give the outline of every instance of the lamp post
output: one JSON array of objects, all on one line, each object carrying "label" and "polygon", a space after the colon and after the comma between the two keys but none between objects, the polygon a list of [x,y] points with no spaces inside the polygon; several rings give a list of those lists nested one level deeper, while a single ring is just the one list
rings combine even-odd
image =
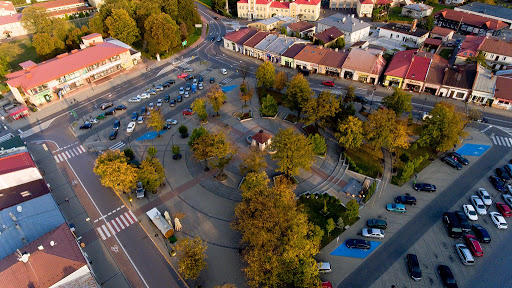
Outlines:
[{"label": "lamp post", "polygon": [[376,90],[375,85],[372,92],[372,96],[370,106],[370,111],[369,111],[371,114],[373,104],[374,96]]},{"label": "lamp post", "polygon": [[132,197],[130,196],[128,196],[128,200],[131,206],[132,208],[133,206],[132,201]]}]

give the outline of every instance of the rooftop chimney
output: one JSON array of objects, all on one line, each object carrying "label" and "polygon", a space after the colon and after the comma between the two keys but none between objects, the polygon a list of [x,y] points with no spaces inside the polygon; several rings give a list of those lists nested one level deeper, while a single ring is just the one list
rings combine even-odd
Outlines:
[{"label": "rooftop chimney", "polygon": [[416,28],[418,20],[416,19],[415,19],[412,24],[411,29],[410,31],[412,32],[416,31]]}]

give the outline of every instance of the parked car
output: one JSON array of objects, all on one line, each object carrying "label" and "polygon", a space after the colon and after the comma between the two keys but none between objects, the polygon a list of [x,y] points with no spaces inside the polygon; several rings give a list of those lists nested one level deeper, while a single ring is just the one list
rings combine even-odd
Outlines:
[{"label": "parked car", "polygon": [[512,211],[510,207],[506,204],[502,202],[496,202],[495,205],[498,212],[504,217],[512,217]]},{"label": "parked car", "polygon": [[192,115],[193,113],[194,112],[190,109],[188,108],[183,110],[183,115]]},{"label": "parked car", "polygon": [[107,115],[115,115],[116,113],[116,111],[114,107],[113,109],[111,109],[107,110],[104,114]]},{"label": "parked car", "polygon": [[408,272],[411,278],[415,281],[420,281],[422,277],[422,274],[418,259],[416,255],[414,254],[407,254],[406,259],[406,261]]},{"label": "parked car", "polygon": [[462,236],[462,228],[455,213],[451,212],[445,212],[443,215],[443,221],[447,229],[447,231],[450,237],[455,238],[461,238]]},{"label": "parked car", "polygon": [[182,79],[187,77],[188,75],[188,73],[182,73],[178,75],[177,78],[178,78]]},{"label": "parked car", "polygon": [[187,98],[190,96],[189,92],[187,91],[184,93],[184,97]]},{"label": "parked car", "polygon": [[194,70],[194,69],[190,67],[187,67],[183,69],[183,72],[193,72]]},{"label": "parked car", "polygon": [[183,97],[181,96],[177,96],[176,101],[178,102],[182,102],[183,101]]},{"label": "parked car", "polygon": [[[217,42],[221,42],[222,38],[220,36],[218,37],[217,38]],[[218,17],[217,18],[218,20]]]},{"label": "parked car", "polygon": [[505,185],[507,186],[505,187],[507,192],[512,195],[512,185],[508,184],[509,185]]},{"label": "parked car", "polygon": [[191,74],[187,76],[186,78],[187,82],[189,80],[195,79],[195,76]]},{"label": "parked car", "polygon": [[325,86],[334,87],[335,85],[333,81],[323,81],[322,84],[323,85]]},{"label": "parked car", "polygon": [[506,172],[504,168],[498,168],[495,170],[496,176],[497,176],[501,179],[500,180],[506,183],[511,180],[511,179],[507,171]]},{"label": "parked car", "polygon": [[453,168],[457,170],[461,170],[462,169],[462,165],[453,158],[449,156],[446,156],[441,160]]},{"label": "parked car", "polygon": [[203,83],[204,80],[202,76],[199,76],[198,81],[198,83]]},{"label": "parked car", "polygon": [[395,203],[411,205],[413,206],[416,205],[416,198],[412,196],[404,195],[406,196],[397,196],[395,199]]},{"label": "parked car", "polygon": [[153,89],[151,89],[146,92],[150,95],[156,95],[157,93],[157,91]]},{"label": "parked car", "polygon": [[203,83],[199,83],[198,85],[198,89],[201,90],[205,89],[204,88]]},{"label": "parked car", "polygon": [[165,82],[161,84],[164,88],[168,88],[172,85],[168,82]]},{"label": "parked car", "polygon": [[144,198],[145,190],[143,187],[142,182],[138,182],[137,185],[136,191],[136,195],[137,199],[141,199]]},{"label": "parked car", "polygon": [[437,269],[443,283],[446,288],[458,288],[458,286],[453,274],[450,269],[447,265],[439,265]]},{"label": "parked car", "polygon": [[503,167],[504,169],[507,173],[508,173],[511,178],[512,176],[512,164],[507,164]]},{"label": "parked car", "polygon": [[138,97],[142,98],[140,99],[150,98],[150,94],[145,92],[143,93],[141,93]]},{"label": "parked car", "polygon": [[120,120],[116,120],[115,122],[114,120],[113,128],[114,130],[118,130],[121,124]]},{"label": "parked car", "polygon": [[464,237],[464,239],[466,243],[466,245],[470,250],[473,256],[477,257],[481,257],[484,255],[483,251],[479,242],[475,236],[470,234],[466,234]]},{"label": "parked car", "polygon": [[192,84],[193,85],[197,85],[198,83],[197,79],[193,79]]},{"label": "parked car", "polygon": [[104,102],[106,103],[102,103],[100,106],[101,110],[105,110],[113,106],[113,103],[111,102]]},{"label": "parked car", "polygon": [[145,122],[144,121],[145,117],[143,116],[139,116],[137,120],[137,123],[141,124]]},{"label": "parked car", "polygon": [[506,187],[505,189],[504,184],[497,176],[491,175],[490,177],[489,175],[489,180],[495,189],[500,192],[505,193],[507,192]]},{"label": "parked car", "polygon": [[220,69],[220,71],[222,75],[226,75],[227,74],[227,70],[225,69]]},{"label": "parked car", "polygon": [[144,115],[148,112],[147,111],[146,107],[142,107],[141,110],[140,115]]},{"label": "parked car", "polygon": [[401,213],[405,213],[406,211],[406,209],[404,205],[402,204],[387,204],[386,208],[388,211]]},{"label": "parked car", "polygon": [[383,230],[374,228],[363,228],[361,232],[361,235],[364,237],[372,238],[383,239],[385,235],[385,233]]},{"label": "parked car", "polygon": [[487,213],[487,211],[484,203],[480,198],[480,197],[476,195],[472,195],[470,198],[470,199],[472,205],[475,209],[478,215],[486,215]]},{"label": "parked car", "polygon": [[189,83],[187,83],[185,89],[185,91],[189,91],[191,88],[191,84]]},{"label": "parked car", "polygon": [[90,122],[88,123],[94,124],[99,123],[98,119],[94,118],[90,118],[87,122]]},{"label": "parked car", "polygon": [[114,130],[110,133],[109,138],[110,140],[114,140],[116,139],[118,134],[118,130]]},{"label": "parked car", "polygon": [[329,262],[318,262],[317,265],[318,269],[320,274],[330,273],[331,271],[331,266]]},{"label": "parked car", "polygon": [[174,99],[170,100],[169,104],[170,102],[169,106],[170,104],[170,107],[174,107],[176,105],[176,101],[177,100]]},{"label": "parked car", "polygon": [[168,119],[167,118],[166,123],[172,124],[170,125],[174,125],[178,124],[178,121],[174,119]]},{"label": "parked car", "polygon": [[158,99],[156,105],[157,107],[161,107],[162,105],[162,99]]},{"label": "parked car", "polygon": [[181,94],[179,95],[184,94],[185,91],[183,87],[180,87],[179,90],[179,94]]},{"label": "parked car", "polygon": [[154,103],[152,102],[150,103],[149,104],[148,109],[151,110],[155,109],[154,108]]},{"label": "parked car", "polygon": [[84,123],[84,124],[79,127],[79,129],[83,130],[86,129],[90,129],[92,128],[92,124],[87,122]]},{"label": "parked car", "polygon": [[506,204],[511,208],[512,208],[512,195],[506,194],[502,194],[502,197]]},{"label": "parked car", "polygon": [[428,183],[417,183],[413,185],[413,188],[418,191],[435,192],[436,190],[436,186]]},{"label": "parked car", "polygon": [[484,204],[485,205],[489,206],[492,205],[492,200],[488,192],[483,188],[479,188],[476,194],[477,194]]},{"label": "parked car", "polygon": [[499,229],[507,229],[508,227],[508,225],[504,218],[500,213],[496,212],[490,212],[489,214],[491,219],[496,227]]},{"label": "parked car", "polygon": [[461,164],[466,165],[470,164],[469,163],[469,160],[458,153],[456,152],[453,152],[449,153],[450,158],[451,157],[455,160]]},{"label": "parked car", "polygon": [[130,122],[127,127],[127,132],[129,133],[133,132],[136,124],[136,122]]},{"label": "parked car", "polygon": [[465,232],[470,232],[471,230],[471,225],[466,215],[461,211],[455,211],[455,215],[456,215],[458,219],[462,229]]},{"label": "parked car", "polygon": [[360,249],[366,251],[370,249],[371,249],[371,244],[369,241],[362,239],[347,239],[345,243],[347,248],[351,249],[355,248],[356,249]]},{"label": "parked car", "polygon": [[474,259],[469,249],[463,244],[458,243],[460,244],[454,244],[456,252],[458,255],[463,265],[474,265]]},{"label": "parked car", "polygon": [[114,108],[117,110],[121,110],[119,111],[125,110],[128,108],[124,105],[119,105]]},{"label": "parked car", "polygon": [[355,101],[361,103],[365,104],[368,103],[368,98],[367,100],[364,96],[356,95],[355,97]]},{"label": "parked car", "polygon": [[379,219],[371,219],[367,220],[367,226],[370,228],[375,228],[385,230],[387,227],[387,223],[385,220]]},{"label": "parked car", "polygon": [[478,220],[478,215],[475,210],[475,209],[472,205],[468,204],[466,204],[462,206],[464,214],[468,217],[469,220],[476,221]]},{"label": "parked car", "polygon": [[169,102],[170,100],[170,96],[169,95],[165,95],[164,98],[164,102]]},{"label": "parked car", "polygon": [[157,91],[163,91],[164,89],[165,88],[161,85],[159,85],[155,87],[154,90]]},{"label": "parked car", "polygon": [[491,238],[489,233],[488,232],[484,227],[479,224],[473,224],[472,229],[474,234],[480,242],[485,243],[489,243],[491,242]]},{"label": "parked car", "polygon": [[106,118],[106,117],[105,113],[103,113],[99,114],[96,118],[98,120],[102,120]]},{"label": "parked car", "polygon": [[215,83],[215,78],[214,77],[210,77],[210,83]]}]

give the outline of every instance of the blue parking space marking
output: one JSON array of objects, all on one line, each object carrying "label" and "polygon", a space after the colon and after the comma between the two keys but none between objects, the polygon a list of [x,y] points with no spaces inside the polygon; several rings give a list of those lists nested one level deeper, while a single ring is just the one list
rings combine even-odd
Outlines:
[{"label": "blue parking space marking", "polygon": [[[140,137],[134,140],[136,141],[140,141],[151,140],[157,138],[158,134],[156,131],[151,131],[146,133]],[[161,130],[160,132],[160,136],[161,135],[169,130]]]},{"label": "blue parking space marking", "polygon": [[469,144],[465,144],[460,148],[456,151],[460,154],[466,156],[480,156],[486,152],[491,146],[489,145]]},{"label": "blue parking space marking", "polygon": [[347,248],[345,243],[344,243],[337,247],[334,251],[330,253],[330,255],[337,256],[342,256],[347,257],[364,259],[366,257],[379,246],[382,242],[372,241],[370,241],[371,245],[371,248],[367,251],[362,250],[358,249],[351,249]]},{"label": "blue parking space marking", "polygon": [[236,88],[237,87],[239,86],[237,85],[232,85],[230,86],[225,86],[221,88],[222,92],[226,92],[225,93],[230,91]]}]

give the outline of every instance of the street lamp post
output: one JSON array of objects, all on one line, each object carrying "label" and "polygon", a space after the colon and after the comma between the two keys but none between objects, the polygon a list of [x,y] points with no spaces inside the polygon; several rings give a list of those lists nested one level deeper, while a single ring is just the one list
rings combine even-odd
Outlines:
[{"label": "street lamp post", "polygon": [[371,114],[373,104],[374,96],[376,90],[375,85],[372,92],[372,96],[370,104],[370,111],[369,111]]}]

